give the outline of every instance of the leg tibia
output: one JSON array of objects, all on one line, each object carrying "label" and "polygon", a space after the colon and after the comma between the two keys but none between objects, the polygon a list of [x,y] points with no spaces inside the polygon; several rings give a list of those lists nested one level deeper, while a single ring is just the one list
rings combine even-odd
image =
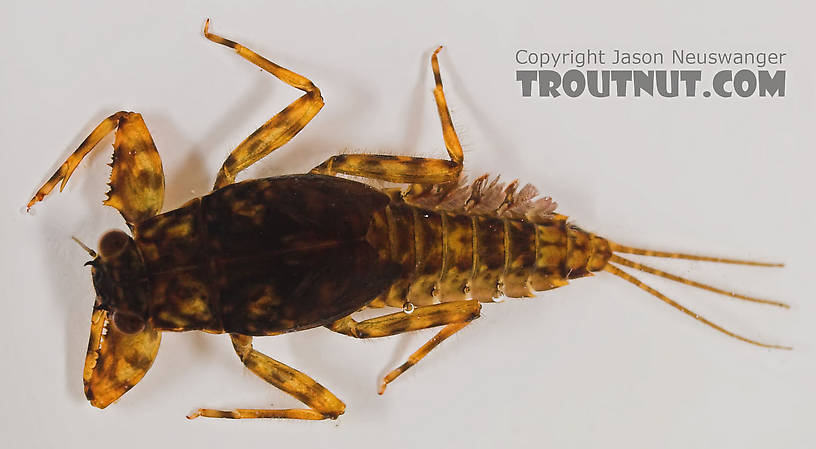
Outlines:
[{"label": "leg tibia", "polygon": [[306,409],[281,409],[277,410],[261,409],[244,409],[226,410],[204,409],[198,409],[186,417],[189,419],[194,419],[198,417],[237,419],[270,418],[298,419],[307,420],[322,420],[328,417],[314,410]]},{"label": "leg tibia", "polygon": [[417,364],[421,360],[432,350],[438,346],[443,341],[469,324],[471,322],[450,324],[446,326],[441,330],[432,338],[410,356],[407,361],[387,374],[383,379],[378,390],[378,394],[383,394],[387,385],[395,380],[399,376],[410,368]]},{"label": "leg tibia", "polygon": [[439,46],[433,53],[431,60],[435,83],[434,95],[441,123],[443,133],[443,137],[448,153],[452,160],[461,164],[463,161],[463,151],[457,135],[454,128],[444,93],[437,56],[443,47]]}]

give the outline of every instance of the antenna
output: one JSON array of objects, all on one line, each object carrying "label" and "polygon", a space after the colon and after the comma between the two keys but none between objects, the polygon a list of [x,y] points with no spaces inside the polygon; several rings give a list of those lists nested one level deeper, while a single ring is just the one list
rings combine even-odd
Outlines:
[{"label": "antenna", "polygon": [[72,236],[71,238],[89,254],[92,258],[96,258],[97,257],[97,253],[86,245],[76,237]]}]

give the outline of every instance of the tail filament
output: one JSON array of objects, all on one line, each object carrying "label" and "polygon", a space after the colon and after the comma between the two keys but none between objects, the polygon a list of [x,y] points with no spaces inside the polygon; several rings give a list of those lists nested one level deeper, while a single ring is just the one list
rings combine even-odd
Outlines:
[{"label": "tail filament", "polygon": [[[676,309],[714,329],[733,338],[758,346],[769,348],[789,350],[793,348],[787,346],[764,343],[747,338],[732,332],[711,321],[671,299],[613,264],[621,265],[687,285],[743,300],[772,305],[789,309],[789,305],[785,303],[752,297],[730,292],[665,272],[640,263],[629,260],[614,253],[609,259],[609,263],[602,269],[633,284],[651,294]],[[774,267],[782,267],[782,264],[730,259],[726,259],[685,254],[654,251],[628,247],[609,242],[612,252],[658,257],[705,261],[753,266]]]},{"label": "tail filament", "polygon": [[655,251],[629,247],[610,242],[610,249],[614,252],[632,254],[655,257],[671,258],[700,261],[705,261],[732,264],[753,266],[772,267],[783,267],[785,264],[742,260],[709,257],[696,255],[668,252]]}]

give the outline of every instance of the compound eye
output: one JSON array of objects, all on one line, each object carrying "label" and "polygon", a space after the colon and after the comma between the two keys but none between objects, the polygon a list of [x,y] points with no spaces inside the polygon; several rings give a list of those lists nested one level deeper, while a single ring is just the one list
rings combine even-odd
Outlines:
[{"label": "compound eye", "polygon": [[124,232],[118,230],[114,230],[108,232],[101,237],[99,244],[99,249],[101,256],[105,259],[109,259],[121,253],[127,246],[131,238]]},{"label": "compound eye", "polygon": [[145,321],[140,317],[136,315],[118,311],[113,313],[113,323],[117,330],[126,334],[135,334],[145,329]]}]

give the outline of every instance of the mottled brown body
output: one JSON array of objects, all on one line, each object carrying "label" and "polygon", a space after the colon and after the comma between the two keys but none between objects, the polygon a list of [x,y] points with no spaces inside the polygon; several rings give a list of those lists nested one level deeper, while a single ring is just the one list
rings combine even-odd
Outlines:
[{"label": "mottled brown body", "polygon": [[469,299],[487,303],[498,297],[531,297],[535,291],[555,288],[604,268],[611,254],[607,241],[568,224],[563,215],[552,215],[537,222],[486,215],[449,214],[407,204],[398,189],[381,193],[363,183],[320,175],[294,175],[282,177],[251,180],[225,187],[176,209],[136,224],[132,234],[145,266],[132,269],[138,276],[126,285],[138,284],[147,296],[141,311],[154,329],[169,331],[201,330],[213,333],[238,333],[257,336],[289,332],[327,324],[365,306],[402,308],[406,302],[419,306]]},{"label": "mottled brown body", "polygon": [[[252,336],[273,335],[321,326],[355,338],[375,338],[435,327],[442,328],[404,363],[383,377],[379,392],[441,343],[480,316],[482,304],[500,296],[521,297],[566,285],[568,281],[603,270],[634,284],[674,308],[727,335],[758,346],[784,348],[747,339],[705,319],[620,269],[619,265],[744,300],[788,307],[782,303],[749,297],[702,284],[623,258],[620,253],[766,266],[771,264],[652,251],[618,245],[568,223],[549,197],[537,198],[537,189],[512,182],[506,185],[482,175],[469,185],[462,182],[464,155],[447,108],[436,50],[431,57],[435,99],[448,159],[364,154],[334,155],[307,174],[234,182],[237,174],[289,141],[311,121],[324,105],[320,90],[309,79],[280,66],[233,41],[211,33],[205,23],[204,37],[225,47],[304,94],[259,127],[230,153],[216,176],[213,192],[172,211],[160,213],[164,198],[164,176],[160,157],[141,114],[119,111],[104,119],[30,199],[29,208],[49,194],[59,183],[61,191],[83,158],[109,133],[116,132],[107,204],[120,212],[133,236],[121,230],[108,231],[99,241],[99,254],[80,243],[91,256],[90,266],[96,294],[83,376],[86,397],[94,407],[105,408],[135,386],[153,365],[164,331],[200,331],[229,334],[235,353],[248,370],[306,404],[302,409],[198,409],[187,417],[333,419],[345,412],[345,404],[314,379],[252,348]],[[358,321],[351,314],[367,306],[403,308],[397,312]],[[377,190],[364,183],[336,177],[346,175],[407,185],[404,189]]]},{"label": "mottled brown body", "polygon": [[143,257],[150,294],[147,313],[152,328],[170,331],[202,330],[214,333],[226,332],[257,336],[294,331],[327,324],[364,306],[389,285],[397,275],[399,267],[381,254],[366,238],[374,215],[386,211],[389,198],[362,183],[321,175],[293,175],[281,177],[251,180],[227,186],[203,197],[192,200],[180,208],[138,223],[133,230],[135,241]]}]

